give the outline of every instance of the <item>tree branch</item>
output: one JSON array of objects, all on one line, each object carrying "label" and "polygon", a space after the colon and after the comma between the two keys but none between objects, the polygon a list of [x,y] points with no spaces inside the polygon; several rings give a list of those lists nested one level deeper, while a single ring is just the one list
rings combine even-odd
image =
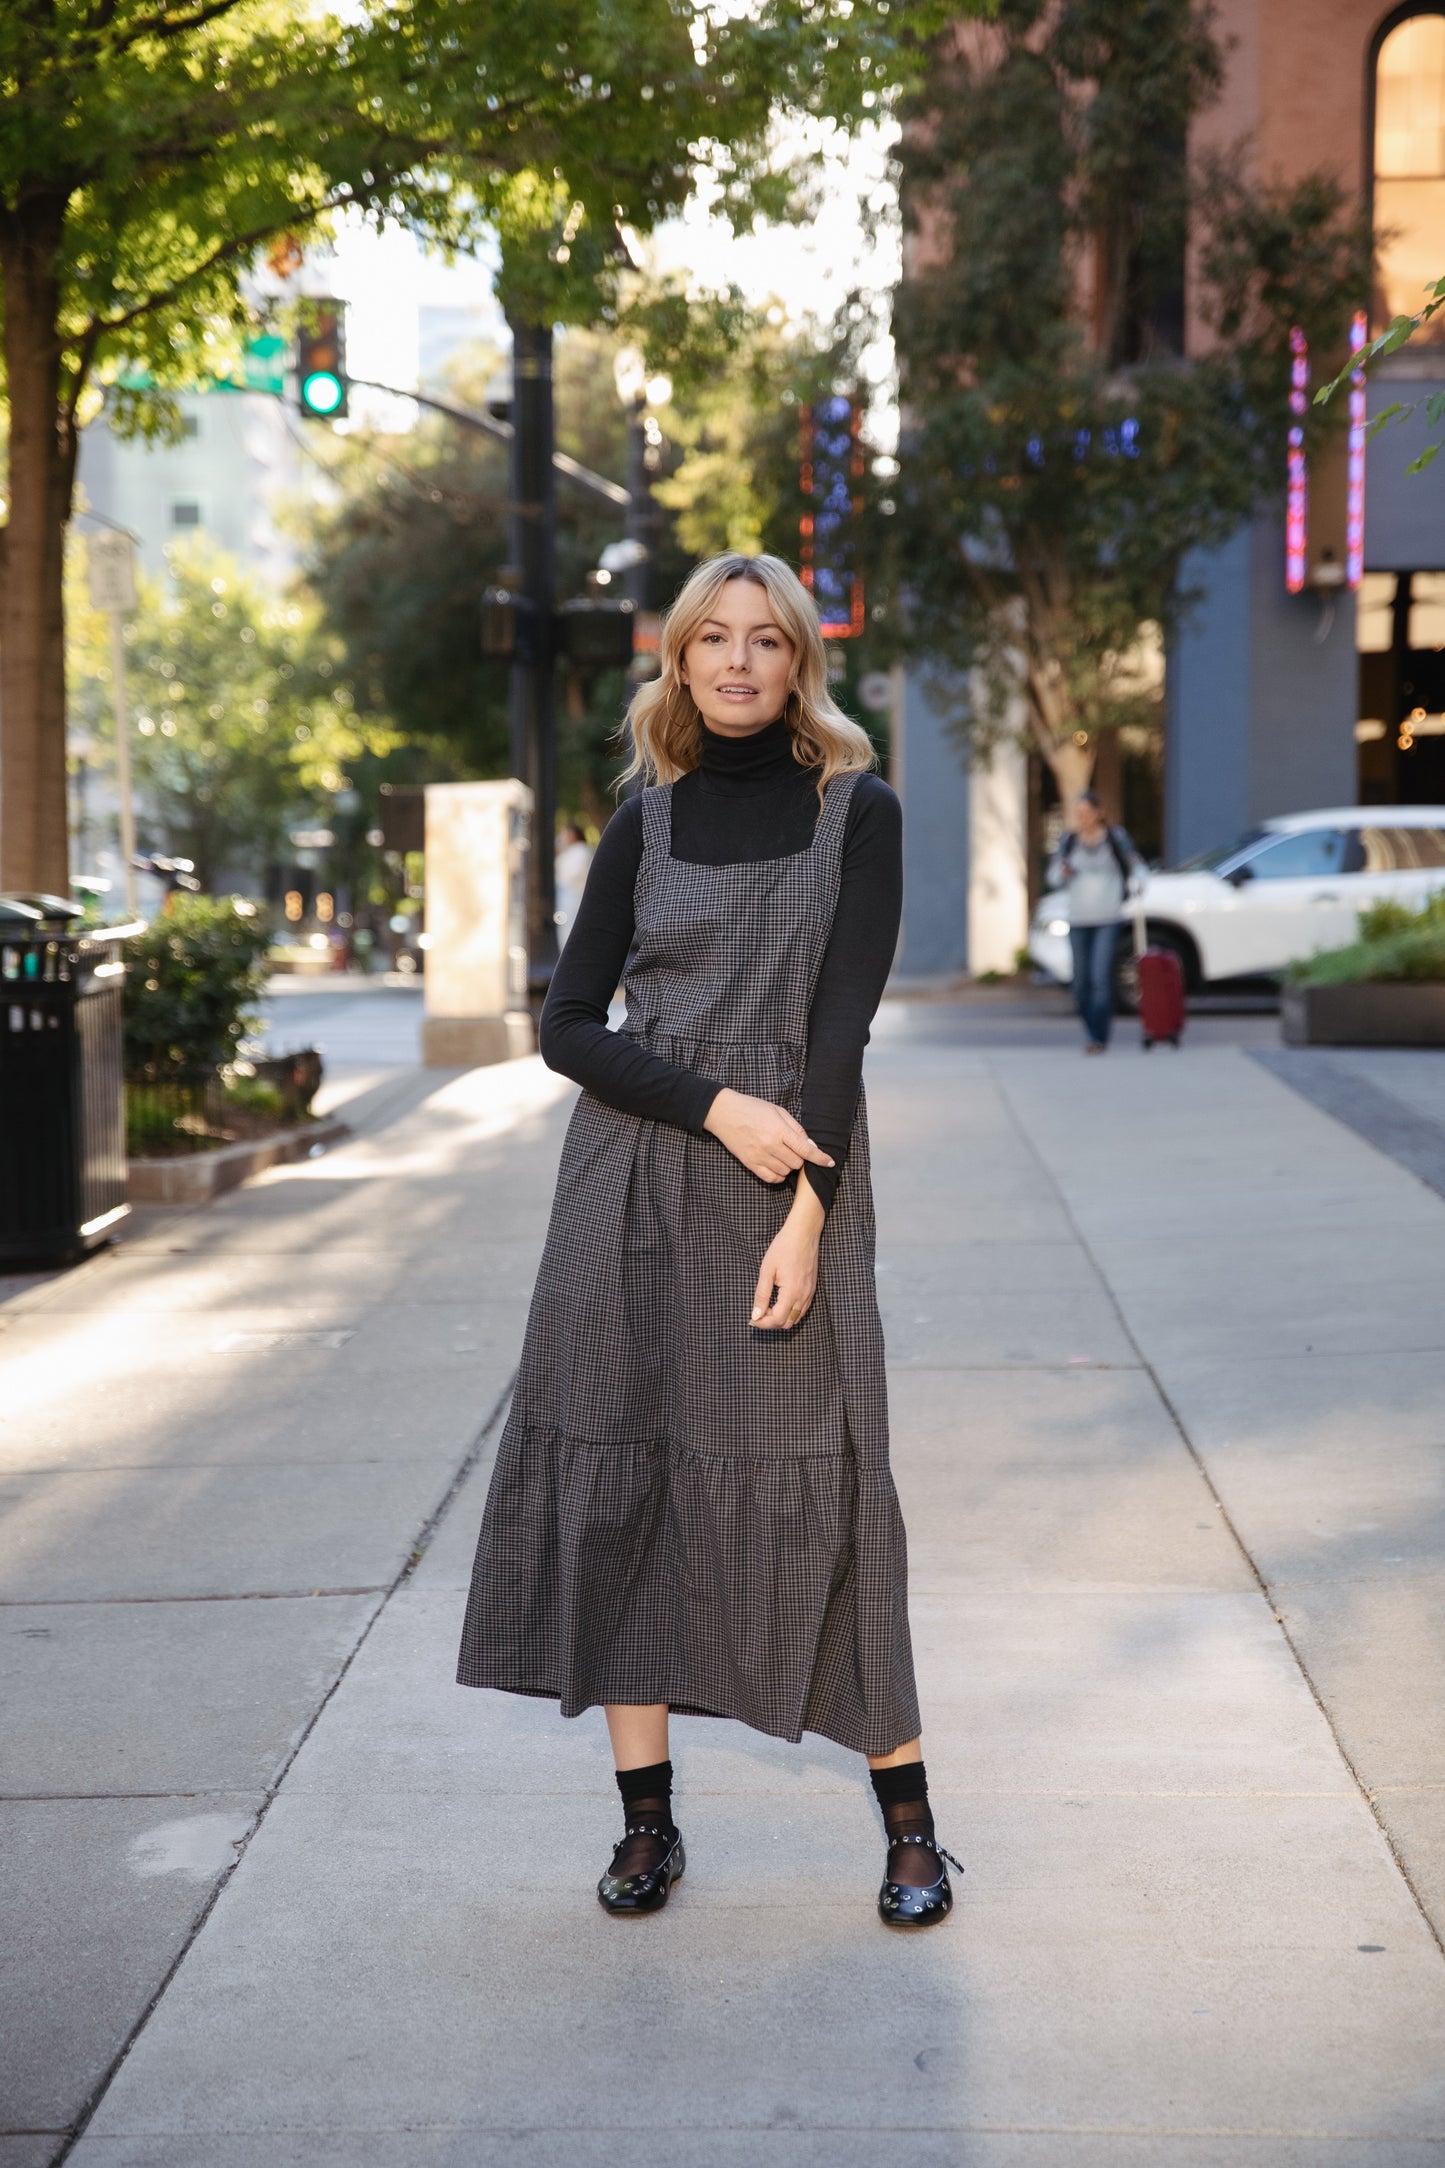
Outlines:
[{"label": "tree branch", "polygon": [[146,17],[130,27],[122,38],[117,41],[115,49],[122,52],[145,36],[171,38],[203,26],[208,22],[234,10],[242,0],[210,0],[210,4],[199,7],[188,16],[181,18],[171,18],[163,12]]},{"label": "tree branch", "polygon": [[279,233],[290,232],[309,225],[330,210],[342,207],[349,199],[349,191],[326,198],[307,211],[287,213],[218,245],[209,256],[162,292],[156,293],[115,317],[94,317],[79,335],[63,342],[62,350],[84,348],[87,342],[121,331],[141,319],[173,304],[186,290],[225,263],[256,248]]}]

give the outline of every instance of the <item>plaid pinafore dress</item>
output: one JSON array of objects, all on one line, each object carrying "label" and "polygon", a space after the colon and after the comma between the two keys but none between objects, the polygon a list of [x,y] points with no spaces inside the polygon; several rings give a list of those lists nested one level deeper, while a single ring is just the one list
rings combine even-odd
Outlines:
[{"label": "plaid pinafore dress", "polygon": [[[620,1112],[584,1092],[570,1123],[514,1396],[491,1482],[462,1635],[459,1682],[558,1699],[564,1716],[607,1702],[669,1705],[676,1711],[725,1716],[794,1742],[808,1729],[866,1753],[885,1754],[920,1731],[907,1616],[905,1537],[889,1464],[883,1342],[874,1282],[874,1228],[865,1109],[860,1098],[850,1150],[821,1241],[818,1295],[794,1330],[759,1332],[748,1323],[760,1261],[788,1215],[793,1188],[755,1178],[713,1136]],[[644,844],[635,889],[636,948],[625,979],[628,1033],[672,1063],[798,1112],[810,1005],[833,921],[852,775],[829,784],[810,849],[764,862],[704,866],[671,857],[671,787],[642,793]]]}]

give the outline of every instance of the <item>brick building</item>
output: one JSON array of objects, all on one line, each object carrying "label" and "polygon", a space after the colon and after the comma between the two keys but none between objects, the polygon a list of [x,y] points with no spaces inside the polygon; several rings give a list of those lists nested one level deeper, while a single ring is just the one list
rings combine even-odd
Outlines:
[{"label": "brick building", "polygon": [[[1344,564],[1345,458],[1313,480],[1303,586],[1287,588],[1283,511],[1261,516],[1219,549],[1188,561],[1183,578],[1202,599],[1167,656],[1163,845],[1168,862],[1223,841],[1265,815],[1317,806],[1445,800],[1445,463],[1418,478],[1404,472],[1426,439],[1423,413],[1384,430],[1365,453],[1363,571],[1356,587],[1334,585]],[[1218,0],[1215,19],[1227,69],[1223,93],[1198,120],[1190,152],[1224,151],[1245,140],[1261,179],[1284,184],[1324,169],[1367,203],[1376,235],[1377,273],[1369,308],[1372,329],[1420,305],[1422,286],[1445,273],[1445,6],[1410,3],[1383,11],[1374,0]],[[918,673],[900,671],[895,715],[896,781],[904,800],[907,889],[900,970],[909,975],[1005,967],[1023,933],[1030,862],[1027,775],[1022,757],[1003,756],[985,773],[966,771]],[[1445,387],[1445,316],[1434,340],[1422,338],[1384,366],[1367,391],[1368,412]],[[1186,301],[1185,353],[1198,353],[1207,333]]]}]

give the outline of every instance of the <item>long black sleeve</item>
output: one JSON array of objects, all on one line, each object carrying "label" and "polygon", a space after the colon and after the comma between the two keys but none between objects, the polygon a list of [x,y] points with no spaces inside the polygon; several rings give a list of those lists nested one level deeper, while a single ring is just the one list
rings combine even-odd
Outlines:
[{"label": "long black sleeve", "polygon": [[721,1084],[675,1066],[608,1027],[608,1012],[634,938],[634,890],[642,849],[641,807],[634,799],[623,804],[603,832],[590,869],[582,901],[552,977],[541,1018],[538,1044],[545,1063],[618,1110],[700,1132]]},{"label": "long black sleeve", "polygon": [[848,1152],[860,1087],[864,1048],[894,959],[901,916],[902,894],[901,804],[892,790],[877,777],[865,776],[855,785],[844,849],[838,899],[831,933],[810,1009],[808,1047],[799,1117],[808,1133],[836,1162],[832,1169],[809,1164],[806,1178],[826,1209],[831,1205]]},{"label": "long black sleeve", "polygon": [[[847,820],[835,917],[811,1005],[800,1118],[808,1133],[836,1161],[833,1169],[809,1166],[808,1181],[827,1210],[833,1199],[849,1147],[869,1029],[893,961],[901,912],[901,808],[893,792],[875,776],[862,775],[855,784]],[[619,1110],[701,1132],[721,1084],[675,1066],[607,1027],[607,1013],[635,935],[634,890],[642,852],[641,806],[635,799],[620,807],[599,842],[580,908],[552,980],[541,1023],[541,1052],[549,1065]],[[691,772],[672,787],[672,849],[683,862],[720,865],[769,859],[809,847],[818,815],[816,777],[793,762],[782,725],[753,740],[719,746],[709,741],[705,770]]]}]

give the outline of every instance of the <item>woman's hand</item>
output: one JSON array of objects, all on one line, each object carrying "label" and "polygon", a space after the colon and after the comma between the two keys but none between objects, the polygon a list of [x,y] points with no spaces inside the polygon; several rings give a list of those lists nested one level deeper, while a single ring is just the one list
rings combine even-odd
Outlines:
[{"label": "woman's hand", "polygon": [[762,1260],[750,1323],[760,1330],[788,1330],[800,1323],[812,1304],[816,1290],[819,1243],[824,1222],[824,1208],[804,1177],[800,1176],[794,1204],[783,1227]]},{"label": "woman's hand", "polygon": [[768,1101],[724,1088],[715,1098],[703,1125],[752,1173],[773,1184],[781,1181],[808,1161],[830,1167],[835,1162],[810,1139],[800,1124],[782,1108]]}]

